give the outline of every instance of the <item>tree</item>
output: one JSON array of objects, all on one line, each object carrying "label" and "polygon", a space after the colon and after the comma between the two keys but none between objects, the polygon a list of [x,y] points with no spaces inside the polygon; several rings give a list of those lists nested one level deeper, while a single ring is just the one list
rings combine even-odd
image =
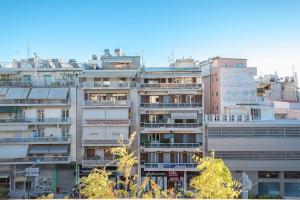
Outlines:
[{"label": "tree", "polygon": [[240,183],[232,178],[230,170],[228,168],[221,159],[216,159],[214,156],[214,152],[212,152],[210,157],[205,157],[201,158],[200,156],[194,156],[195,161],[198,163],[197,168],[201,174],[195,177],[191,181],[190,186],[195,189],[194,197],[204,199],[227,199],[238,198],[241,191],[240,188]]}]

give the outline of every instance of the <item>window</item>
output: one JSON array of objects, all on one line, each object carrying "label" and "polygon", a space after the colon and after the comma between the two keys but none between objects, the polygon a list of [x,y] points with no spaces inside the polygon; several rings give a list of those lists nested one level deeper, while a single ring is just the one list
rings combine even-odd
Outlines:
[{"label": "window", "polygon": [[258,191],[259,195],[263,195],[278,196],[280,193],[280,183],[276,182],[260,182],[258,185]]},{"label": "window", "polygon": [[216,92],[216,96],[218,96],[218,92]]},{"label": "window", "polygon": [[95,157],[95,149],[86,149],[86,157],[91,158]]},{"label": "window", "polygon": [[49,83],[51,83],[51,75],[44,75],[44,80],[46,84]]},{"label": "window", "polygon": [[216,110],[218,110],[218,106],[216,106]]},{"label": "window", "polygon": [[63,118],[69,118],[69,109],[62,109],[61,116]]},{"label": "window", "polygon": [[291,171],[287,172],[284,172],[284,178],[287,179],[300,179],[300,171]]},{"label": "window", "polygon": [[98,135],[98,133],[97,132],[93,132],[89,134],[92,136]]},{"label": "window", "polygon": [[43,128],[38,128],[36,133],[36,137],[42,138],[45,137],[45,129]]},{"label": "window", "polygon": [[300,183],[284,183],[284,196],[287,197],[300,197]]},{"label": "window", "polygon": [[121,77],[118,79],[122,82],[126,82],[126,77]]},{"label": "window", "polygon": [[261,109],[251,108],[251,115],[254,121],[255,120],[260,120],[261,118]]},{"label": "window", "polygon": [[31,75],[23,75],[23,82],[31,82]]},{"label": "window", "polygon": [[262,171],[258,172],[258,178],[279,178],[279,172],[269,171]]},{"label": "window", "polygon": [[65,138],[69,136],[69,129],[67,128],[63,128],[61,134],[62,137]]},{"label": "window", "polygon": [[213,93],[212,91],[211,96],[214,96],[214,92]]},{"label": "window", "polygon": [[159,96],[150,96],[150,103],[159,103]]},{"label": "window", "polygon": [[150,143],[159,143],[160,141],[160,134],[156,133],[153,133],[148,135],[148,140],[149,138]]}]

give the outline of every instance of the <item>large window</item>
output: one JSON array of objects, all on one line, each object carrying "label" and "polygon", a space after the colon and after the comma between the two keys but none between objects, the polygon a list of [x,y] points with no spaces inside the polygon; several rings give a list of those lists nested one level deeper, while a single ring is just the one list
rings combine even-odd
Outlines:
[{"label": "large window", "polygon": [[284,196],[289,197],[300,197],[300,183],[285,183],[284,186]]},{"label": "large window", "polygon": [[258,178],[279,178],[279,172],[269,171],[262,171],[258,172]]},{"label": "large window", "polygon": [[261,118],[261,109],[251,108],[251,115],[254,121],[255,120],[260,120]]},{"label": "large window", "polygon": [[287,172],[284,172],[284,178],[287,179],[300,179],[300,171],[291,171]]},{"label": "large window", "polygon": [[259,195],[265,195],[276,196],[280,195],[280,183],[276,182],[260,182],[258,185],[258,191]]}]

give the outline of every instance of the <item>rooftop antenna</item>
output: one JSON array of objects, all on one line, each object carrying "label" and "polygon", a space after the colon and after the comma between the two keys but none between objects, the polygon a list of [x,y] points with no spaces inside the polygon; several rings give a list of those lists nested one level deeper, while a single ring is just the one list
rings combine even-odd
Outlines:
[{"label": "rooftop antenna", "polygon": [[30,46],[29,41],[28,39],[27,50],[27,57],[29,60],[30,50]]}]

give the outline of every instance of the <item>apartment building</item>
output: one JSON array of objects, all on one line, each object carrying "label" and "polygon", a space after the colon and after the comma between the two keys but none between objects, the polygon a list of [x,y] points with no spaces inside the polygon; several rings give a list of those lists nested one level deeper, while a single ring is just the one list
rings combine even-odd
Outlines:
[{"label": "apartment building", "polygon": [[256,67],[247,67],[247,59],[227,58],[216,57],[207,60],[200,63],[201,71],[204,87],[204,103],[205,101],[204,110],[205,114],[216,114],[239,115],[248,115],[257,119],[269,119],[274,117],[272,103],[270,102],[265,97],[257,96],[257,85],[254,80],[257,72]]},{"label": "apartment building", "polygon": [[[197,154],[202,154],[203,137],[202,130],[202,87],[199,67],[194,66],[194,61],[190,59],[188,60],[179,60],[170,67],[150,68],[144,68],[140,75],[139,100],[139,130],[140,158],[140,172],[142,179],[150,174],[152,178],[158,183],[161,188],[166,189],[171,187],[186,191],[188,187],[190,179],[196,174],[196,164],[192,158],[195,153],[197,148],[201,151]],[[185,65],[178,64],[179,62]]]},{"label": "apartment building", "polygon": [[[8,189],[11,197],[21,197],[27,195],[26,188],[32,196],[39,193],[50,192],[62,193],[67,192],[74,187],[75,181],[74,173],[76,160],[76,126],[74,124],[77,112],[76,107],[76,78],[80,70],[79,68],[73,66],[74,63],[62,63],[55,59],[49,60],[44,60],[36,58],[18,61],[14,61],[10,67],[4,68],[0,68],[0,169],[1,174],[0,179],[1,187]],[[24,172],[30,167],[34,168],[34,172]]]},{"label": "apartment building", "polygon": [[130,136],[135,132],[136,122],[136,105],[137,93],[136,84],[138,75],[140,68],[140,56],[127,56],[122,53],[120,49],[116,49],[112,56],[107,48],[99,60],[95,55],[88,63],[80,75],[80,79],[78,95],[78,100],[79,115],[77,123],[77,127],[80,132],[78,140],[78,163],[80,167],[80,176],[88,175],[93,168],[107,165],[106,169],[112,172],[115,179],[121,177],[116,172],[116,163],[112,162],[115,157],[108,151],[112,147],[120,146],[120,140],[127,145]]}]

